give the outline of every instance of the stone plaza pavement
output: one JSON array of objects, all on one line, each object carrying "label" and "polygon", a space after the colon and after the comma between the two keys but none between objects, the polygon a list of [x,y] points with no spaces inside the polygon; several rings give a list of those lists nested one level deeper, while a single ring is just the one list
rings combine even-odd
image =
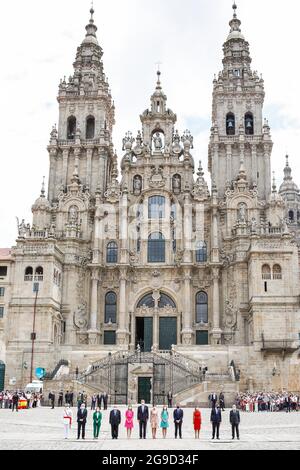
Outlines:
[{"label": "stone plaza pavement", "polygon": [[[241,441],[232,442],[229,421],[229,410],[223,413],[223,421],[220,441],[211,441],[211,429],[209,419],[210,410],[202,410],[203,423],[200,440],[195,441],[192,422],[193,409],[186,409],[183,431],[183,439],[175,441],[174,436],[174,427],[172,422],[168,434],[166,441],[161,438],[161,430],[159,430],[157,440],[153,442],[149,432],[148,440],[139,441],[138,437],[138,426],[136,422],[132,440],[127,440],[124,425],[124,416],[125,408],[121,406],[123,423],[120,428],[120,438],[117,442],[110,440],[109,411],[104,412],[103,423],[99,440],[95,442],[92,437],[92,415],[89,409],[86,441],[77,441],[76,430],[78,424],[74,423],[69,441],[64,441],[62,418],[63,409],[59,408],[52,410],[48,408],[43,408],[32,410],[24,410],[14,414],[9,410],[0,410],[0,450],[98,450],[102,451],[117,450],[194,450],[274,450],[278,449],[287,450],[300,450],[300,413],[271,413],[241,414]],[[77,410],[74,408],[73,412],[75,416]]]}]

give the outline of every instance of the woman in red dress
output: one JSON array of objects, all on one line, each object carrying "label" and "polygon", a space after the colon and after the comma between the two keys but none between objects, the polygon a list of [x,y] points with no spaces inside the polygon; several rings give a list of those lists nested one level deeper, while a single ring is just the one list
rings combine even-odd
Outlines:
[{"label": "woman in red dress", "polygon": [[200,437],[200,433],[202,421],[202,418],[200,410],[196,407],[193,416],[193,420],[195,435],[195,439],[199,439]]}]

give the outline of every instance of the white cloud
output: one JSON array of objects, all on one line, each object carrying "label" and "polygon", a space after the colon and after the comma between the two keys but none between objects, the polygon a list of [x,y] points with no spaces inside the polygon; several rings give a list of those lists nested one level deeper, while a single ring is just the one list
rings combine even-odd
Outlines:
[{"label": "white cloud", "polygon": [[[99,40],[104,50],[104,65],[116,104],[117,122],[114,137],[115,145],[121,158],[121,140],[125,132],[130,129],[135,133],[140,127],[139,115],[149,104],[149,99],[155,84],[155,62],[162,61],[162,83],[168,98],[168,105],[178,115],[178,129],[183,130],[189,126],[195,137],[194,157],[197,165],[200,158],[207,167],[207,150],[210,128],[213,75],[222,69],[222,46],[229,30],[228,22],[232,14],[230,0],[113,0],[106,2],[95,0],[96,19]],[[48,175],[48,157],[46,149],[52,125],[59,119],[56,98],[60,78],[70,75],[77,47],[84,37],[90,3],[85,0],[76,0],[76,7],[68,0],[53,0],[42,4],[37,0],[15,0],[13,10],[7,1],[2,4],[2,26],[0,30],[2,69],[0,93],[1,113],[1,136],[0,205],[1,223],[0,246],[9,246],[14,243],[16,233],[15,216],[31,219],[30,208],[39,193],[43,175]],[[272,130],[274,145],[272,163],[279,183],[285,163],[284,156],[288,151],[295,180],[300,183],[300,164],[298,160],[298,147],[300,139],[300,92],[298,80],[300,70],[298,56],[298,21],[300,10],[299,3],[294,0],[279,1],[239,0],[238,5],[243,32],[250,43],[253,67],[264,75],[266,91],[266,111]]]}]

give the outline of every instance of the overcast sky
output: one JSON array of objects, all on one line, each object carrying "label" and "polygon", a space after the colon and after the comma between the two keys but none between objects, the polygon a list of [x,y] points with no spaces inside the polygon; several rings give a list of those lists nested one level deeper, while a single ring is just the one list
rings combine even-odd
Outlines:
[{"label": "overcast sky", "polygon": [[[197,166],[200,158],[207,169],[207,151],[211,122],[212,86],[213,75],[222,69],[222,46],[229,32],[228,23],[232,16],[232,0],[94,0],[95,20],[98,27],[98,39],[104,50],[104,66],[116,105],[116,125],[114,133],[114,142],[120,159],[122,155],[122,138],[127,130],[132,130],[135,135],[140,126],[139,115],[147,108],[156,80],[156,63],[161,61],[162,85],[168,97],[168,105],[177,115],[179,132],[189,128],[195,138],[194,156]],[[43,175],[48,176],[48,154],[46,150],[52,125],[58,121],[57,91],[60,78],[71,75],[76,51],[85,34],[85,26],[89,19],[90,0],[54,0],[50,2],[34,0],[15,0],[11,2],[2,2],[0,35],[2,64],[0,77],[1,119],[0,216],[0,247],[8,247],[14,244],[16,236],[16,215],[31,223],[31,206],[39,195]],[[295,179],[300,185],[300,90],[299,27],[300,5],[298,0],[238,0],[238,16],[242,22],[242,30],[250,44],[253,69],[264,75],[266,94],[264,114],[270,121],[274,143],[272,162],[278,183],[281,182],[285,160],[284,156],[288,151]]]}]

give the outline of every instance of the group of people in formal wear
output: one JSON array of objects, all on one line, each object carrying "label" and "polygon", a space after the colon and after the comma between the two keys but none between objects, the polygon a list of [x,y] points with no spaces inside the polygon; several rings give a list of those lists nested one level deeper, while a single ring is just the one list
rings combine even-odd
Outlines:
[{"label": "group of people in formal wear", "polygon": [[300,407],[300,398],[297,394],[293,393],[285,392],[280,393],[272,392],[257,392],[255,393],[244,393],[236,395],[236,404],[239,409],[245,412],[280,412],[284,411],[288,413],[293,411],[295,412],[299,411]]},{"label": "group of people in formal wear", "polygon": [[18,391],[4,391],[0,393],[0,409],[10,409],[14,411],[18,412],[22,403],[22,408],[28,409],[40,407],[42,402],[42,397],[43,399],[42,393],[35,393],[23,391],[22,392]]}]

